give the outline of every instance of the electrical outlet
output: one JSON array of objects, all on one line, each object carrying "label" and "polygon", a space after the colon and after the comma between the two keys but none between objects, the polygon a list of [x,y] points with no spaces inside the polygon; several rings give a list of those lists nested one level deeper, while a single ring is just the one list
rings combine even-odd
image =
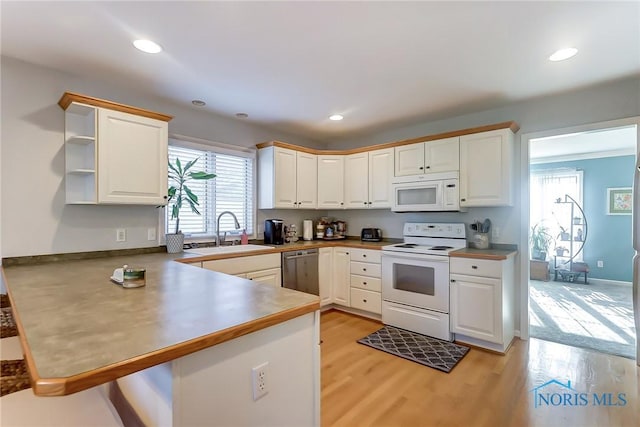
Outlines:
[{"label": "electrical outlet", "polygon": [[599,268],[603,268],[604,266],[604,262],[602,260],[598,260],[597,263],[597,267]]},{"label": "electrical outlet", "polygon": [[116,232],[116,241],[119,242],[125,242],[126,240],[126,229],[117,229]]},{"label": "electrical outlet", "polygon": [[497,239],[500,238],[501,230],[499,226],[494,226],[493,229],[493,238]]},{"label": "electrical outlet", "polygon": [[157,239],[156,230],[155,228],[148,228],[147,233],[147,238],[149,241],[153,241]]},{"label": "electrical outlet", "polygon": [[267,370],[268,366],[268,361],[262,364],[253,368],[252,371],[252,375],[253,397],[254,401],[262,397],[268,393],[268,374]]}]

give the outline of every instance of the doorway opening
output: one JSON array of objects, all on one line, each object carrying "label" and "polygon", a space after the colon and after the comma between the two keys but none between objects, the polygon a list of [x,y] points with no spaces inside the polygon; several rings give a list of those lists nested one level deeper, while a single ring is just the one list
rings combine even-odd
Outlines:
[{"label": "doorway opening", "polygon": [[632,262],[635,251],[631,244],[632,215],[619,215],[608,206],[612,194],[629,195],[633,182],[637,150],[637,124],[631,124],[583,131],[550,135],[529,139],[529,296],[529,336],[636,359],[636,332],[634,322],[632,287],[633,275]]}]

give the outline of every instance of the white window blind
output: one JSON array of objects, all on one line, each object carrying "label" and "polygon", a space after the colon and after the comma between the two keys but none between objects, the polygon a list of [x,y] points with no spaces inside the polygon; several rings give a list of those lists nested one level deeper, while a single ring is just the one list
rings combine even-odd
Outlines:
[{"label": "white window blind", "polygon": [[[245,155],[238,155],[230,154],[228,149],[217,151],[215,147],[192,148],[193,144],[188,147],[169,145],[169,160],[173,165],[178,157],[183,166],[191,160],[198,159],[189,171],[196,172],[216,173],[216,177],[210,180],[191,180],[186,184],[192,192],[197,194],[199,215],[193,212],[187,203],[183,203],[180,213],[180,221],[179,228],[187,236],[192,238],[216,236],[216,220],[223,211],[230,211],[234,213],[242,229],[236,230],[232,216],[227,214],[222,217],[220,223],[220,232],[236,232],[241,233],[244,228],[248,235],[253,235],[254,231],[254,159]],[[171,219],[171,209],[166,209],[166,232],[175,233],[176,221]]]}]

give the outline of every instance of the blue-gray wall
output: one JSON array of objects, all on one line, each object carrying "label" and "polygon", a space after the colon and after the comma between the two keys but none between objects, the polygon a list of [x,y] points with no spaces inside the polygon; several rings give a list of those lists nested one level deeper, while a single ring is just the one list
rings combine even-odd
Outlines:
[{"label": "blue-gray wall", "polygon": [[[583,207],[588,224],[588,234],[584,249],[584,262],[589,264],[590,271],[589,276],[595,278],[632,282],[632,260],[634,253],[632,245],[632,217],[628,215],[607,215],[606,211],[607,201],[607,188],[624,187],[632,187],[635,159],[634,155],[602,158],[531,165],[531,170],[566,168],[575,168],[583,171]],[[597,260],[601,260],[605,263],[603,268],[597,268]]]}]

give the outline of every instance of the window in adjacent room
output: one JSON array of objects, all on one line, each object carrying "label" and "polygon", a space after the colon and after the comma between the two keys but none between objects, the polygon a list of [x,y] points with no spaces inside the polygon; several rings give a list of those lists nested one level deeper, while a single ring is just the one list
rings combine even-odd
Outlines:
[{"label": "window in adjacent room", "polygon": [[[198,197],[200,215],[193,213],[187,204],[183,205],[180,214],[180,228],[187,238],[196,239],[212,237],[216,235],[216,220],[223,211],[230,211],[235,214],[241,226],[241,230],[236,230],[233,219],[230,215],[221,216],[220,233],[241,233],[244,228],[250,237],[254,234],[255,205],[254,201],[255,175],[254,170],[255,154],[253,150],[219,144],[196,143],[179,139],[170,139],[168,153],[170,162],[174,165],[177,156],[184,165],[189,161],[198,158],[197,163],[192,167],[192,171],[202,171],[216,174],[216,178],[206,181],[191,180],[188,186]],[[169,210],[165,208],[165,231],[174,232],[176,220],[171,220]]]}]

